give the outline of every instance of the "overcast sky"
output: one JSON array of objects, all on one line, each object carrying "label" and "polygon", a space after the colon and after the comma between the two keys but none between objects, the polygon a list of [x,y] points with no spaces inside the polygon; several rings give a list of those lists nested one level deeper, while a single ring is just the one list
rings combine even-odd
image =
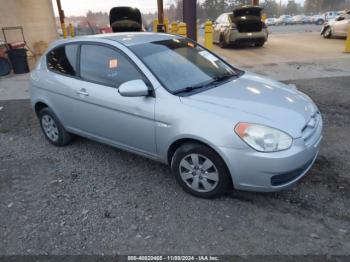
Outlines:
[{"label": "overcast sky", "polygon": [[[96,11],[100,11],[109,12],[110,8],[116,6],[130,6],[139,8],[143,12],[153,12],[157,10],[157,0],[61,0],[61,4],[66,16],[77,15],[85,15],[89,10]],[[56,0],[52,0],[56,15],[58,15],[57,10]],[[173,0],[163,0],[165,5],[169,5]],[[299,3],[304,3],[304,0],[295,0]],[[289,0],[282,0],[283,3],[287,3]],[[279,0],[276,1],[279,2]]]}]

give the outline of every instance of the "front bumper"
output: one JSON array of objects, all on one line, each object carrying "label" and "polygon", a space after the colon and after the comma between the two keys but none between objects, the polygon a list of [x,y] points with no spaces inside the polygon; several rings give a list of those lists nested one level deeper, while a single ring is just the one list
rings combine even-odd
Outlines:
[{"label": "front bumper", "polygon": [[316,160],[319,150],[320,143],[322,139],[322,121],[314,135],[311,143],[306,143],[303,138],[295,139],[290,149],[283,151],[271,153],[264,153],[256,151],[250,148],[242,149],[237,149],[222,147],[219,148],[220,152],[226,163],[230,171],[235,189],[242,190],[262,192],[271,192],[281,190],[292,186],[308,172]]}]

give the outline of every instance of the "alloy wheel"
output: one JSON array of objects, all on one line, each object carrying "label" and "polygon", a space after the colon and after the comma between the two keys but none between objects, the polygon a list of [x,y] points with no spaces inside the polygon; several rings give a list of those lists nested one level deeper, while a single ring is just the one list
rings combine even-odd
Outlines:
[{"label": "alloy wheel", "polygon": [[54,142],[58,141],[59,137],[59,132],[56,124],[53,118],[49,115],[45,114],[42,118],[41,121],[43,129],[46,135],[50,140]]},{"label": "alloy wheel", "polygon": [[190,188],[198,192],[208,192],[213,190],[217,186],[219,179],[219,174],[217,169],[213,162],[208,158],[202,155],[193,153],[186,156],[181,159],[179,166],[179,170],[181,178]]}]

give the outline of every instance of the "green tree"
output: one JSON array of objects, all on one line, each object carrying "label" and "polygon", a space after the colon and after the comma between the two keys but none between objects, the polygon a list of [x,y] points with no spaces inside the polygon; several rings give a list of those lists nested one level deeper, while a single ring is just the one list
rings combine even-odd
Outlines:
[{"label": "green tree", "polygon": [[170,21],[182,21],[183,19],[183,1],[181,0],[175,0],[164,10],[165,14],[165,18],[166,16],[169,20]]},{"label": "green tree", "polygon": [[226,12],[228,7],[228,2],[225,0],[218,0],[217,3],[217,13],[220,14]]},{"label": "green tree", "polygon": [[346,2],[345,0],[323,0],[322,5],[323,12],[324,11],[330,11],[337,10],[340,6]]},{"label": "green tree", "polygon": [[205,15],[207,19],[214,20],[217,18],[220,13],[219,14],[218,4],[218,0],[205,0],[202,4],[202,5],[204,12]]},{"label": "green tree", "polygon": [[275,0],[265,0],[265,2],[263,2],[261,6],[265,9],[264,10],[263,12],[269,17],[275,17],[279,15],[279,6],[276,2]]},{"label": "green tree", "polygon": [[298,6],[295,2],[294,0],[289,0],[285,10],[285,14],[292,15],[296,15],[298,12]]},{"label": "green tree", "polygon": [[323,0],[305,0],[304,8],[304,12],[307,14],[315,14],[321,12],[322,4]]},{"label": "green tree", "polygon": [[328,11],[333,11],[342,9],[347,6],[347,3],[350,4],[350,1],[346,0],[305,0],[305,2],[304,9],[305,13],[310,14],[320,13]]}]

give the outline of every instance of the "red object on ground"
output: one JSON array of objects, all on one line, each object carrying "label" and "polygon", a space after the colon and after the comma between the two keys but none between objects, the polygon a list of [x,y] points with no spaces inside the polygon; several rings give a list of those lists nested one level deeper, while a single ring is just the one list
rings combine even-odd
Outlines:
[{"label": "red object on ground", "polygon": [[111,27],[103,27],[105,28],[100,28],[99,30],[101,34],[112,33],[113,32]]}]

